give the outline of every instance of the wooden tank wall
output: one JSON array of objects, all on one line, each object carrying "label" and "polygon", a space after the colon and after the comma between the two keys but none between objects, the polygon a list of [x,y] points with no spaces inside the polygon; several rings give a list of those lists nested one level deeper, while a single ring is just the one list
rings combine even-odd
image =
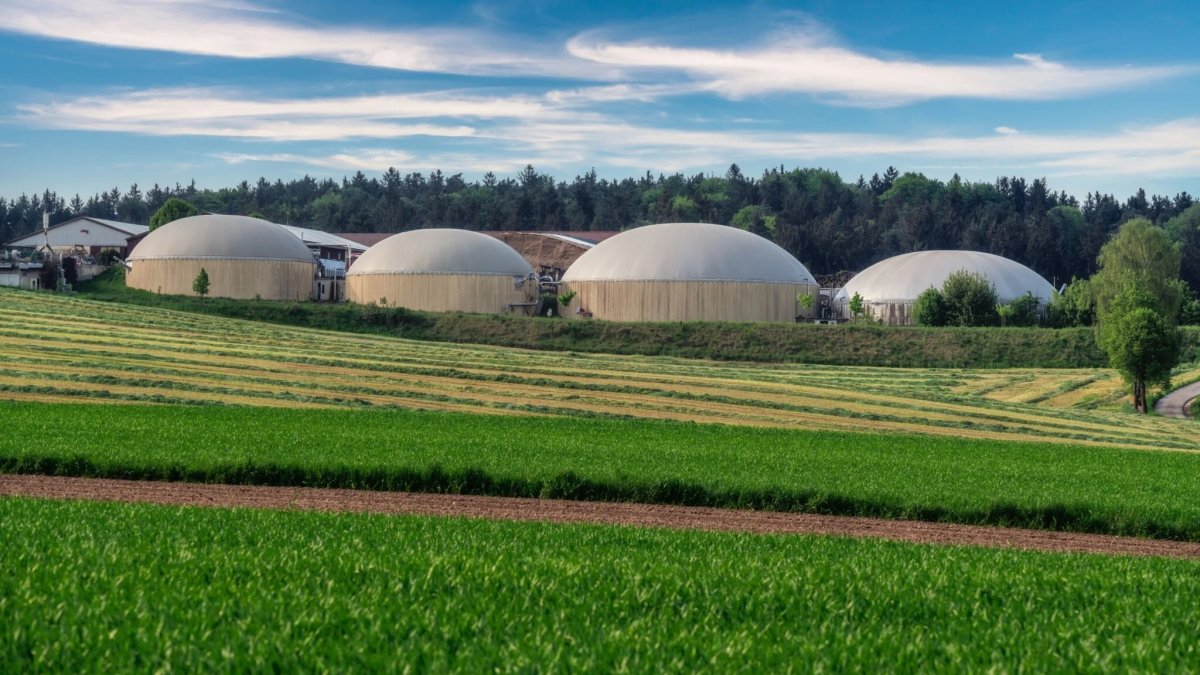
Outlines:
[{"label": "wooden tank wall", "polygon": [[917,325],[913,313],[914,303],[898,303],[866,303],[864,309],[873,319],[887,325]]},{"label": "wooden tank wall", "polygon": [[[575,315],[580,308],[591,313],[597,319],[620,321],[699,321],[794,322],[797,316],[812,316],[818,307],[817,286],[804,284],[688,281],[574,281],[563,285],[560,292],[573,291],[577,293],[564,314]],[[803,293],[813,297],[812,309],[803,309],[796,297]]]},{"label": "wooden tank wall", "polygon": [[155,259],[131,261],[132,268],[126,272],[126,286],[163,294],[194,295],[193,284],[202,267],[209,277],[209,296],[239,299],[252,299],[256,297],[274,300],[309,300],[312,296],[316,264],[294,261],[246,260]]},{"label": "wooden tank wall", "polygon": [[[536,302],[538,297],[536,281],[527,280],[517,289],[512,275],[396,274],[349,274],[346,283],[346,296],[350,302],[385,304],[390,307],[403,307],[421,311],[444,312],[507,313],[508,306]],[[511,313],[531,314],[534,307],[513,307]]]}]

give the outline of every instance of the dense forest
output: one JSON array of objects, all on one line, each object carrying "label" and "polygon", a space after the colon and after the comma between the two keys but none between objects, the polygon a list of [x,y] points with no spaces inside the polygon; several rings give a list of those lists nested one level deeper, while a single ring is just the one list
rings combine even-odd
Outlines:
[{"label": "dense forest", "polygon": [[732,165],[724,175],[652,175],[616,180],[599,179],[593,170],[566,183],[528,166],[514,178],[498,178],[489,172],[481,181],[465,181],[461,175],[402,173],[393,168],[373,179],[360,172],[339,181],[306,177],[288,182],[263,180],[215,190],[186,186],[114,189],[85,199],[77,195],[68,200],[54,192],[0,199],[0,242],[39,228],[43,210],[50,212],[52,224],[80,214],[144,224],[167,199],[179,196],[206,212],[252,215],[329,231],[393,232],[433,226],[452,226],[486,230],[617,230],[652,222],[697,221],[729,224],[766,236],[794,254],[816,274],[861,269],[888,256],[920,249],[963,248],[993,252],[1027,264],[1057,285],[1093,273],[1098,250],[1121,223],[1138,216],[1169,227],[1184,249],[1184,278],[1193,288],[1200,289],[1200,208],[1186,191],[1173,197],[1137,193],[1121,202],[1110,194],[1088,193],[1082,203],[1063,192],[1054,193],[1044,181],[1002,176],[993,183],[973,183],[954,178],[946,182],[888,168],[886,172],[848,183],[828,170],[773,168],[755,179]]}]

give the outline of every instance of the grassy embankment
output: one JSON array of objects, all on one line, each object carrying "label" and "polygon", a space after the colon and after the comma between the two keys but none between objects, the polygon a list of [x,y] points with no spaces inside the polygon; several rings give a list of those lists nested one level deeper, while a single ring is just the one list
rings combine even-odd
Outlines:
[{"label": "grassy embankment", "polygon": [[519,670],[572,671],[990,671],[995,670],[1185,672],[1200,666],[1192,635],[1199,619],[1200,573],[1195,562],[926,546],[833,538],[761,536],[586,526],[0,499],[0,599],[0,672],[223,671],[350,671],[415,672]]},{"label": "grassy embankment", "polygon": [[[1106,364],[1090,329],[982,328],[978,329],[895,327],[868,325],[819,326],[807,324],[744,324],[709,322],[663,323],[625,323],[453,313],[439,314],[348,304],[247,301],[159,295],[125,287],[121,269],[79,286],[83,295],[93,299],[172,309],[304,327],[396,336],[420,340],[481,344],[546,350],[622,354],[660,355],[727,360],[903,367],[999,368],[1016,367],[1101,367]],[[1200,330],[1190,329],[1186,333],[1186,353],[1193,356],[1200,347]]]},{"label": "grassy embankment", "polygon": [[232,407],[129,406],[117,417],[109,405],[0,403],[6,431],[0,439],[0,472],[245,484],[312,486],[717,506],[1019,526],[1200,541],[1200,503],[1194,497],[1200,477],[1199,454],[842,432],[811,432],[630,420],[505,417],[432,412],[352,410],[309,411]]},{"label": "grassy embankment", "polygon": [[40,294],[0,290],[0,399],[223,404],[309,408],[399,407],[515,415],[544,414],[576,419],[584,417],[635,417],[787,428],[864,430],[1012,440],[1200,450],[1195,428],[1178,421],[1121,414],[1124,387],[1110,370],[919,370],[775,364],[734,364],[659,357],[564,354],[342,334]]}]

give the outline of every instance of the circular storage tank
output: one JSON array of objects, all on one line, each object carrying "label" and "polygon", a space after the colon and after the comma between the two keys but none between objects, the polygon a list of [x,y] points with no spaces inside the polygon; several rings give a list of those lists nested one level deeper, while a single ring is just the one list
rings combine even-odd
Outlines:
[{"label": "circular storage tank", "polygon": [[1010,302],[1030,292],[1044,304],[1050,301],[1053,291],[1051,284],[1035,271],[1015,261],[989,253],[954,250],[937,250],[902,254],[876,263],[851,279],[835,298],[834,304],[845,316],[849,315],[848,303],[856,292],[863,298],[865,310],[875,318],[892,325],[908,325],[916,322],[911,318],[911,308],[920,294],[930,288],[940,288],[951,273],[964,270],[982,275],[992,283],[1001,303]]},{"label": "circular storage tank", "polygon": [[782,248],[764,238],[730,226],[697,223],[664,223],[636,228],[607,239],[580,256],[564,274],[562,290],[575,292],[569,311],[577,315],[591,315],[599,319],[626,321],[794,321],[798,315],[812,314],[798,302],[798,294],[814,295],[818,288],[814,278],[800,262]]},{"label": "circular storage tank", "polygon": [[489,313],[512,311],[532,312],[538,300],[538,286],[529,263],[510,246],[488,235],[462,229],[422,229],[396,234],[369,248],[351,267],[347,274],[347,297],[351,302],[384,304],[434,312],[456,311]]},{"label": "circular storage tank", "polygon": [[193,295],[193,283],[203,267],[210,280],[209,296],[244,299],[305,300],[312,297],[315,266],[313,255],[298,238],[274,223],[252,217],[220,215],[199,215],[173,221],[149,233],[137,246],[128,259],[131,267],[126,276],[127,286],[164,294]]}]

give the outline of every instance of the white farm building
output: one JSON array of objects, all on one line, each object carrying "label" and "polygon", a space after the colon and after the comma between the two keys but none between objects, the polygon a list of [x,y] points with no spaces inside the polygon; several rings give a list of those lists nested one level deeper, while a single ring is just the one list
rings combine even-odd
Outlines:
[{"label": "white farm building", "polygon": [[561,291],[576,293],[567,311],[575,314],[616,321],[795,321],[798,316],[812,313],[798,300],[801,295],[813,296],[819,288],[813,276],[796,258],[769,240],[734,227],[699,223],[664,223],[627,230],[600,243],[580,256],[563,275]]},{"label": "white farm building", "polygon": [[78,216],[48,228],[46,232],[39,230],[6,243],[4,248],[34,248],[40,250],[48,246],[54,253],[69,254],[80,252],[95,256],[106,250],[116,251],[119,255],[124,256],[127,248],[127,240],[131,237],[143,234],[150,230],[147,226],[96,218],[88,216]]},{"label": "white farm building", "polygon": [[994,286],[1000,303],[1006,303],[1030,293],[1044,304],[1051,301],[1053,286],[1039,274],[1026,266],[1004,257],[983,252],[956,250],[936,250],[902,254],[876,263],[852,278],[834,299],[834,306],[844,317],[849,317],[848,304],[856,293],[862,298],[865,312],[873,318],[892,325],[906,325],[914,323],[912,308],[918,296],[929,288],[940,288],[952,272],[963,271],[980,274]]},{"label": "white farm building", "polygon": [[127,286],[165,294],[193,294],[192,284],[202,268],[210,279],[210,296],[241,299],[304,300],[312,298],[316,265],[313,254],[301,239],[282,227],[268,221],[244,216],[199,215],[173,221],[149,233],[136,247],[128,259],[130,268],[126,276]]},{"label": "white farm building", "polygon": [[436,228],[409,231],[391,236],[368,249],[351,267],[346,278],[347,300],[360,303],[378,303],[418,310],[439,312],[452,311],[495,313],[516,311],[531,312],[538,304],[538,285],[531,266],[517,251],[498,239],[476,232],[459,229]]}]

